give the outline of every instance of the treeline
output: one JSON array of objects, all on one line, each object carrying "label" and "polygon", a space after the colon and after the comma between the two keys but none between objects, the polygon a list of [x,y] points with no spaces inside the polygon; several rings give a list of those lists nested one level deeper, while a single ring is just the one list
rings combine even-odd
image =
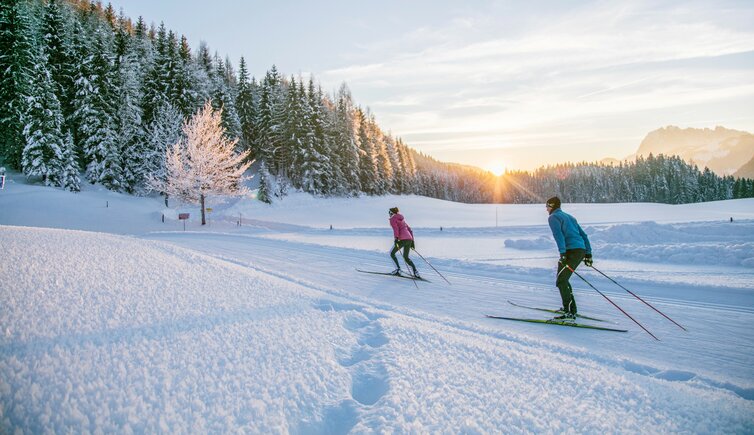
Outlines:
[{"label": "treeline", "polygon": [[707,168],[702,170],[677,156],[651,155],[645,158],[641,156],[632,162],[622,162],[616,165],[590,163],[566,164],[545,167],[532,172],[509,172],[495,181],[490,189],[496,192],[491,201],[503,203],[533,203],[542,202],[548,197],[556,195],[566,202],[596,203],[649,202],[676,204],[754,197],[754,180],[717,175]]},{"label": "treeline", "polygon": [[30,176],[39,177],[47,184],[78,191],[81,175],[112,190],[136,194],[148,193],[151,179],[165,179],[165,151],[181,137],[181,125],[210,99],[215,109],[222,109],[222,122],[229,139],[238,139],[238,152],[248,152],[257,163],[258,199],[269,202],[295,188],[317,195],[349,196],[411,193],[467,203],[516,203],[539,202],[556,193],[566,201],[591,202],[646,201],[680,203],[754,196],[752,181],[721,177],[683,162],[680,158],[659,156],[613,166],[582,163],[542,168],[532,173],[511,171],[501,178],[473,167],[439,162],[411,149],[401,139],[381,130],[371,112],[356,105],[345,83],[332,95],[325,93],[313,78],[283,77],[274,66],[259,80],[250,76],[246,60],[240,58],[237,72],[229,58],[213,54],[203,42],[194,51],[185,38],[161,25],[157,27],[116,13],[112,6],[83,0],[5,0],[0,3],[0,131],[0,160]]},{"label": "treeline", "polygon": [[182,123],[208,100],[223,113],[223,127],[230,138],[239,139],[239,151],[251,150],[251,157],[259,161],[260,200],[283,195],[291,187],[315,194],[338,195],[421,193],[421,177],[414,161],[415,154],[401,140],[381,131],[370,111],[356,106],[345,84],[333,95],[326,95],[312,78],[283,77],[273,66],[260,81],[250,77],[245,59],[241,58],[236,72],[229,58],[222,58],[201,43],[194,54],[186,39],[161,25],[156,28],[115,13],[112,6],[82,0],[66,2],[11,0],[0,3],[0,97],[4,103],[0,109],[0,154],[7,165],[42,179],[46,184],[79,190],[79,175],[83,170],[87,180],[113,190],[139,194],[147,191],[147,179],[164,177],[164,149],[179,139]]}]

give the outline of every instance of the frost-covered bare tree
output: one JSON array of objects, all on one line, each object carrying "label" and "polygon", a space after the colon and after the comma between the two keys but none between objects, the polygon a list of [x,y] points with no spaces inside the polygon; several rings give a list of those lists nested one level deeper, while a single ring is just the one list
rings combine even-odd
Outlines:
[{"label": "frost-covered bare tree", "polygon": [[241,184],[245,178],[243,174],[254,161],[247,161],[249,151],[239,153],[235,151],[237,139],[229,140],[222,125],[222,109],[213,110],[211,101],[207,101],[204,106],[189,120],[183,125],[183,137],[170,147],[166,153],[166,162],[167,176],[165,181],[152,180],[153,187],[188,203],[199,204],[201,208],[202,225],[206,224],[205,213],[205,200],[208,195],[242,195],[248,192]]}]

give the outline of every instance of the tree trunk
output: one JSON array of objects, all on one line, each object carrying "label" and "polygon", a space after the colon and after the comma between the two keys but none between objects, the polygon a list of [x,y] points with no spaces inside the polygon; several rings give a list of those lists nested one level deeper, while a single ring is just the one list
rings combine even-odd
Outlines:
[{"label": "tree trunk", "polygon": [[202,220],[201,224],[204,225],[206,224],[205,215],[205,198],[204,194],[200,194],[201,215],[201,220]]}]

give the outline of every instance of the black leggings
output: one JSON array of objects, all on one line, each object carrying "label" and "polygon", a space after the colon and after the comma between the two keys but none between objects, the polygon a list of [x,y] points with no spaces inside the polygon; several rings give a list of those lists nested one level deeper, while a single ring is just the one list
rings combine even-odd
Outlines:
[{"label": "black leggings", "polygon": [[[573,273],[571,270],[559,262],[558,265],[558,273],[556,283],[561,295],[563,307],[565,311],[573,314],[577,314],[577,306],[569,280]],[[570,250],[567,250],[565,254],[567,263],[574,271],[585,257],[585,250],[581,249],[574,249]]]},{"label": "black leggings", "polygon": [[392,259],[396,265],[399,270],[401,268],[397,258],[395,254],[401,249],[403,249],[402,255],[406,263],[416,272],[416,268],[413,262],[409,257],[409,252],[412,245],[413,240],[401,240],[394,244],[393,248],[390,253]]}]

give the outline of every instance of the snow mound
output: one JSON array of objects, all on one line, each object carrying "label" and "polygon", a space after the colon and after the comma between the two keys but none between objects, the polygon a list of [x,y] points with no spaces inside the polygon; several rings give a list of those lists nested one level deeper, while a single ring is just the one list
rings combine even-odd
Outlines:
[{"label": "snow mound", "polygon": [[616,259],[632,259],[636,261],[678,264],[689,264],[754,267],[754,236],[751,221],[735,223],[712,223],[662,224],[651,222],[632,224],[615,225],[594,231],[590,239],[601,257]]}]

